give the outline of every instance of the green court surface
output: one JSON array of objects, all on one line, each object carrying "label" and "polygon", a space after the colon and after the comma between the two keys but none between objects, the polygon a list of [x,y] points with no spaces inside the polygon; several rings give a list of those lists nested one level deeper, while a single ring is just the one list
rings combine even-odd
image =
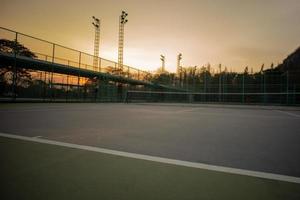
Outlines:
[{"label": "green court surface", "polygon": [[295,199],[300,199],[300,184],[291,183],[213,171],[173,165],[118,156],[40,143],[0,137],[0,147],[1,199],[110,199],[122,200],[123,199],[161,199],[165,200],[170,199],[231,199],[265,199],[282,199],[286,200]]}]

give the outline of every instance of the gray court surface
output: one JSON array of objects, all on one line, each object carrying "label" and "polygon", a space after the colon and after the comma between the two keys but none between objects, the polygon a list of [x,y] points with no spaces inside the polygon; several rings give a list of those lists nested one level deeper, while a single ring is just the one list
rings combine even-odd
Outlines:
[{"label": "gray court surface", "polygon": [[128,152],[202,163],[230,167],[267,172],[300,177],[300,109],[285,108],[277,108],[250,106],[236,106],[166,105],[116,104],[70,104],[58,103],[56,104],[0,104],[0,132],[33,137],[38,137],[65,142],[99,147]]}]

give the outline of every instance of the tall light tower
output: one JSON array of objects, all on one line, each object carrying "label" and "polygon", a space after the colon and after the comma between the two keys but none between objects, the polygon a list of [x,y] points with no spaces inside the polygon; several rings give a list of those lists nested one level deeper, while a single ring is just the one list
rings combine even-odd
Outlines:
[{"label": "tall light tower", "polygon": [[123,70],[123,57],[124,41],[124,25],[129,21],[126,18],[128,15],[129,14],[124,11],[123,10],[119,18],[119,36],[118,53],[118,60],[119,68],[122,72]]},{"label": "tall light tower", "polygon": [[165,56],[164,55],[160,55],[160,59],[162,62],[162,66],[161,69],[162,67],[162,72],[165,72]]},{"label": "tall light tower", "polygon": [[180,63],[182,59],[182,54],[180,54],[182,53],[178,54],[177,59],[177,76],[180,76],[181,70],[182,72]]},{"label": "tall light tower", "polygon": [[92,23],[95,28],[95,32],[94,47],[94,53],[93,64],[94,70],[96,70],[98,65],[99,50],[100,34],[100,20],[94,16],[92,16],[93,20],[93,22]]}]

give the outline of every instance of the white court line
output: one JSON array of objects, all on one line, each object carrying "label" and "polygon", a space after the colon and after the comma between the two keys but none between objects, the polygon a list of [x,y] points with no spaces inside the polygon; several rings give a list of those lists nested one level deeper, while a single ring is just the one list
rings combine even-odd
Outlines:
[{"label": "white court line", "polygon": [[[40,112],[57,111],[69,111],[86,110],[86,108],[76,108],[59,106],[55,106],[51,107],[52,106],[44,108],[46,107],[40,108],[42,107],[25,108],[21,108],[7,109],[9,108],[1,109],[0,107],[0,113],[7,113],[30,112]],[[87,109],[95,109],[94,107],[90,107]]]},{"label": "white court line", "polygon": [[48,108],[50,109],[22,109],[6,110],[0,110],[0,113],[15,113],[22,112],[20,113],[25,112],[33,112],[40,111],[44,112],[53,111],[63,111],[67,110],[63,108],[64,109],[53,108],[55,109]]},{"label": "white court line", "polygon": [[90,151],[119,156],[156,162],[176,165],[181,166],[196,168],[228,173],[256,177],[267,179],[283,181],[295,183],[300,183],[300,177],[295,177],[289,176],[270,173],[255,171],[241,169],[226,167],[198,163],[171,159],[153,156],[125,152],[107,149],[101,148],[82,145],[68,143],[55,141],[41,138],[31,137],[9,134],[4,133],[0,133],[0,136],[8,138],[18,139],[22,140],[35,142],[47,144],[60,146]]},{"label": "white court line", "polygon": [[288,114],[287,115],[300,118],[300,115],[293,113],[285,111],[279,110],[273,110],[280,113]]},{"label": "white court line", "polygon": [[192,109],[188,109],[178,110],[174,112],[176,113],[180,113],[191,112],[199,110],[201,110],[201,108],[190,108]]}]

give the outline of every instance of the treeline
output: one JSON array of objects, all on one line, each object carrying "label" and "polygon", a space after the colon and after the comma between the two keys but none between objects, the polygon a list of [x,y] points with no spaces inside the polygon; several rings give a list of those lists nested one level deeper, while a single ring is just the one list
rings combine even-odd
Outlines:
[{"label": "treeline", "polygon": [[178,74],[161,71],[153,75],[151,81],[162,84],[170,85],[192,91],[201,92],[243,92],[282,92],[290,90],[291,91],[300,91],[300,47],[283,61],[283,63],[277,66],[271,65],[267,70],[263,64],[259,72],[249,72],[249,69],[247,66],[244,71],[240,73],[228,71],[226,67],[219,65],[218,73],[212,70],[210,64],[200,67],[182,67]]}]

